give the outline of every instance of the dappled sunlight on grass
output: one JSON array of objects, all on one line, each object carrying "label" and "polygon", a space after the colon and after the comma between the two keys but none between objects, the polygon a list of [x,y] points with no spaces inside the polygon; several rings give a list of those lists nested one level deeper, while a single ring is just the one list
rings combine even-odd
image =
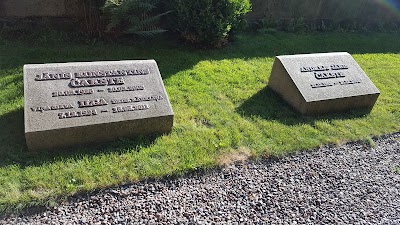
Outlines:
[{"label": "dappled sunlight on grass", "polygon": [[[301,116],[290,108],[281,98],[267,88],[268,80],[275,54],[334,50],[343,48],[342,44],[335,39],[329,40],[302,35],[282,35],[287,39],[277,36],[242,36],[226,49],[220,50],[198,50],[169,47],[146,51],[140,48],[115,45],[113,49],[104,50],[102,46],[82,49],[74,44],[53,52],[51,46],[32,47],[27,57],[21,59],[0,61],[0,66],[7,69],[0,70],[0,142],[0,211],[10,210],[36,204],[41,205],[75,193],[127,183],[145,179],[183,173],[200,168],[212,167],[222,162],[221,156],[245,150],[246,157],[255,156],[283,155],[297,150],[316,147],[322,144],[343,142],[400,130],[400,56],[396,54],[357,54],[353,56],[381,91],[381,95],[371,113],[360,111],[314,117]],[[67,61],[115,59],[154,58],[159,62],[161,73],[175,113],[174,128],[170,134],[121,140],[115,142],[93,146],[84,146],[48,152],[28,152],[25,146],[23,120],[23,101],[22,64],[30,61],[30,57],[36,57],[35,62]],[[315,47],[314,42],[322,43],[331,42],[331,47]],[[400,43],[392,47],[393,51],[399,51]],[[347,38],[351,40],[358,38],[356,34]],[[369,49],[364,48],[358,50],[366,53]],[[0,45],[0,50],[11,48]],[[99,57],[106,51],[108,57]],[[371,52],[379,49],[373,45]],[[294,43],[287,48],[289,40]],[[23,50],[16,47],[17,53]],[[369,43],[367,37],[364,42]],[[395,38],[389,35],[388,39]],[[36,48],[41,49],[35,53]]]}]

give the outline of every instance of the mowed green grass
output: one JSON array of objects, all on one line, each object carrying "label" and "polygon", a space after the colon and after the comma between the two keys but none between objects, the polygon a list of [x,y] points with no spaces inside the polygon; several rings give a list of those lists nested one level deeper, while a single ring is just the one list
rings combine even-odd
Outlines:
[{"label": "mowed green grass", "polygon": [[[31,206],[53,204],[66,197],[78,193],[142,180],[180,174],[198,169],[214,167],[227,160],[238,152],[245,152],[257,157],[275,155],[279,156],[299,150],[312,148],[329,143],[341,143],[345,141],[361,139],[370,140],[370,136],[400,131],[400,34],[319,33],[302,35],[277,33],[273,35],[240,34],[227,48],[216,50],[201,50],[183,46],[171,40],[158,40],[147,42],[135,42],[123,44],[96,43],[91,45],[77,44],[54,40],[48,44],[38,41],[0,40],[0,212],[14,211]],[[114,60],[125,59],[154,59],[158,62],[175,114],[174,128],[170,134],[119,140],[111,143],[55,150],[50,152],[29,152],[25,147],[23,113],[23,65],[31,63]],[[304,117],[295,112],[275,94],[266,88],[275,55],[334,51],[349,51],[382,93],[371,113],[360,111],[316,117]]]}]

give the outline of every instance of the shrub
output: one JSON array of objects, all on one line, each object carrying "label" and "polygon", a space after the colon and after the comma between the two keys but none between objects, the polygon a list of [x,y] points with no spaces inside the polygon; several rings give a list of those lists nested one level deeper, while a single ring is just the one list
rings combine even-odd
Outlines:
[{"label": "shrub", "polygon": [[238,26],[243,20],[246,13],[250,11],[251,5],[249,0],[195,0],[197,1],[189,0],[171,0],[171,6],[174,10],[174,26],[185,40],[192,43],[208,46],[220,47],[226,43],[229,33]]},{"label": "shrub", "polygon": [[152,37],[158,34],[165,32],[167,30],[159,28],[158,24],[161,17],[170,12],[166,12],[158,14],[156,12],[157,4],[160,0],[107,0],[103,8],[104,13],[108,24],[106,30],[107,32],[120,33],[124,33],[133,34],[144,37]]}]

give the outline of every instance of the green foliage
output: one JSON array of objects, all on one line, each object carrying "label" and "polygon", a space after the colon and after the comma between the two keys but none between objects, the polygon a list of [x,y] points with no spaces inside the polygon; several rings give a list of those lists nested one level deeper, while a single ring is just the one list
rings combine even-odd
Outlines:
[{"label": "green foliage", "polygon": [[362,138],[361,141],[362,144],[369,147],[374,148],[377,146],[374,140],[369,136],[368,137]]},{"label": "green foliage", "polygon": [[291,19],[287,28],[288,31],[291,32],[304,32],[306,29],[307,28],[306,25],[304,18],[300,17],[302,18],[295,19]]},{"label": "green foliage", "polygon": [[188,42],[208,46],[221,47],[226,43],[229,33],[238,26],[243,20],[246,13],[250,11],[251,5],[249,0],[197,0],[195,1],[191,0],[172,0],[172,5],[171,6],[174,10],[174,19],[176,24],[173,25],[181,34],[184,39]]},{"label": "green foliage", "polygon": [[159,13],[161,14],[155,14],[159,0],[107,0],[103,8],[104,13],[107,19],[108,23],[106,30],[107,32],[111,32],[133,34],[146,38],[153,37],[159,34],[166,32],[167,30],[159,28],[159,21],[161,17],[165,15],[170,12]]},{"label": "green foliage", "polygon": [[385,23],[382,21],[374,21],[364,22],[360,20],[352,19],[343,19],[339,20],[331,19],[305,19],[302,17],[299,18],[285,19],[268,19],[264,18],[259,20],[254,21],[252,25],[252,29],[258,32],[263,33],[273,33],[270,31],[283,31],[293,33],[314,32],[312,31],[325,32],[333,31],[340,32],[384,32],[400,32],[399,26],[400,24],[393,22],[389,23]]},{"label": "green foliage", "polygon": [[400,176],[400,166],[397,166],[395,169],[395,173],[399,174]]}]

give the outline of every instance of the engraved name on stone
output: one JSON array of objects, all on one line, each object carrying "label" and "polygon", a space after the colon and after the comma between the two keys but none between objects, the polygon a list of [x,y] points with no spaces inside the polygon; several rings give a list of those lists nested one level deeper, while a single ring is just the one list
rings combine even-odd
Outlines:
[{"label": "engraved name on stone", "polygon": [[40,107],[35,107],[30,109],[34,112],[42,112],[47,111],[58,110],[69,109],[74,108],[72,104],[63,104],[61,105],[46,106]]},{"label": "engraved name on stone", "polygon": [[76,79],[71,79],[70,83],[70,87],[74,88],[79,87],[86,87],[101,86],[118,85],[122,85],[126,83],[122,77],[118,77],[116,78],[106,78],[86,79],[80,79],[74,78]]},{"label": "engraved name on stone", "polygon": [[[125,83],[123,76],[132,76],[147,75],[151,73],[150,69],[146,68],[142,69],[122,70],[96,71],[75,72],[53,73],[45,72],[35,76],[35,81],[45,81],[70,80],[68,87],[71,88],[82,88],[100,86],[105,86],[124,85]],[[58,97],[82,95],[90,95],[94,93],[95,89],[71,89],[73,90],[55,91],[51,93],[51,97]],[[155,96],[135,97],[127,99],[112,99],[110,103],[115,104],[130,103],[148,101],[158,101],[164,99],[161,95]],[[93,110],[71,111],[59,113],[58,116],[59,119],[65,119],[88,116],[99,115],[95,109]],[[145,89],[144,85],[138,85],[134,86],[130,86],[108,87],[106,90],[100,89],[96,92],[101,92],[108,91],[108,93],[130,92],[146,90]],[[103,97],[98,99],[78,100],[78,108],[98,107],[108,105],[108,103]],[[61,105],[32,107],[31,110],[34,112],[42,112],[56,110],[62,110],[74,108],[73,104],[59,104]],[[125,112],[130,112],[149,109],[149,105],[140,105],[134,106],[116,107],[112,108],[112,113]],[[108,109],[101,109],[100,112],[103,113],[110,112]]]},{"label": "engraved name on stone", "polygon": [[340,72],[315,72],[314,74],[316,79],[328,79],[341,78],[346,77],[344,73]]},{"label": "engraved name on stone", "polygon": [[92,71],[75,73],[74,72],[75,78],[83,78],[102,77],[122,76],[129,76],[142,75],[146,75],[150,74],[150,69],[146,68],[144,69],[125,70],[121,70],[101,71]]},{"label": "engraved name on stone", "polygon": [[[108,93],[114,93],[140,91],[145,90],[144,85],[126,86],[121,86],[126,84],[123,76],[147,75],[151,73],[150,69],[146,68],[144,69],[122,70],[96,71],[75,72],[61,73],[48,73],[46,72],[35,76],[35,81],[44,81],[69,80],[68,88],[75,88],[71,90],[59,91],[53,91],[51,94],[52,97],[59,97],[81,95],[92,95],[95,91],[100,92],[108,91]],[[139,102],[152,101],[156,102],[164,99],[164,97],[160,95],[155,95],[153,96],[136,96],[131,98],[121,99],[111,99],[111,104],[122,104]],[[63,112],[58,114],[58,119],[65,119],[98,115],[97,109],[91,110],[71,111]],[[93,99],[79,100],[77,103],[78,108],[99,107],[109,105],[108,101],[103,98]],[[149,109],[151,107],[145,103],[141,105],[133,105],[117,107],[112,107],[112,113],[130,112]],[[38,107],[31,108],[32,111],[37,112],[41,112],[53,110],[70,109],[74,108],[73,104],[61,104],[61,105]],[[101,86],[118,86],[119,87],[109,87],[105,90],[101,89],[96,90],[92,89],[74,89],[77,88],[81,88]],[[108,109],[100,109],[101,113],[111,112]]]},{"label": "engraved name on stone", "polygon": [[92,107],[108,105],[107,101],[105,99],[101,98],[102,99],[86,100],[82,101],[78,101],[78,106],[79,108]]},{"label": "engraved name on stone", "polygon": [[[33,150],[72,146],[82,144],[88,144],[100,141],[111,141],[123,137],[134,137],[142,135],[167,133],[171,131],[173,124],[173,112],[157,64],[154,60],[129,60],[125,61],[83,62],[24,65],[24,94],[25,132],[28,148]],[[58,138],[63,136],[67,138]]]},{"label": "engraved name on stone", "polygon": [[346,65],[340,64],[341,65],[335,64],[333,64],[329,66],[317,66],[301,67],[300,70],[302,72],[311,72],[320,71],[337,70],[345,70],[350,68]]},{"label": "engraved name on stone", "polygon": [[60,73],[56,74],[52,73],[43,73],[35,76],[35,81],[43,81],[56,80],[71,79],[72,75],[71,73]]},{"label": "engraved name on stone", "polygon": [[103,77],[124,76],[146,75],[150,74],[151,73],[150,69],[146,68],[145,69],[123,70],[100,71],[93,71],[69,73],[44,73],[36,75],[35,80],[36,81],[47,81],[56,80],[71,79],[72,77],[79,78],[84,78]]},{"label": "engraved name on stone", "polygon": [[[143,68],[145,69],[122,70],[98,71],[75,72],[75,73],[70,72],[60,73],[49,73],[47,72],[36,75],[34,81],[43,81],[66,80],[70,80],[69,86],[72,88],[78,88],[100,86],[123,85],[126,83],[122,76],[130,76],[149,75],[151,72],[149,68]],[[56,93],[53,93],[53,97],[72,95],[77,95],[68,93],[64,95],[60,94]],[[131,91],[135,90],[135,88],[128,89],[120,91]]]},{"label": "engraved name on stone", "polygon": [[345,52],[334,52],[332,53],[322,53],[276,56],[268,83],[268,87],[279,95],[294,109],[304,115],[318,115],[362,109],[371,110],[379,96],[380,92],[368,77],[363,70],[349,53]]},{"label": "engraved name on stone", "polygon": [[165,99],[160,95],[155,95],[157,96],[153,96],[135,97],[127,99],[112,99],[111,102],[113,104],[118,104],[131,103],[136,102],[153,101],[159,101]]},{"label": "engraved name on stone", "polygon": [[[348,70],[349,66],[342,64],[333,64],[329,66],[318,65],[320,66],[305,66],[300,68],[301,73],[313,73],[314,77],[318,80],[325,80],[330,79],[345,78],[346,76],[345,72],[339,70]],[[312,84],[311,83],[311,88],[322,88],[329,87],[337,85],[343,85],[358,84],[362,82],[358,80],[343,80],[345,81],[333,82],[323,82]]]}]

